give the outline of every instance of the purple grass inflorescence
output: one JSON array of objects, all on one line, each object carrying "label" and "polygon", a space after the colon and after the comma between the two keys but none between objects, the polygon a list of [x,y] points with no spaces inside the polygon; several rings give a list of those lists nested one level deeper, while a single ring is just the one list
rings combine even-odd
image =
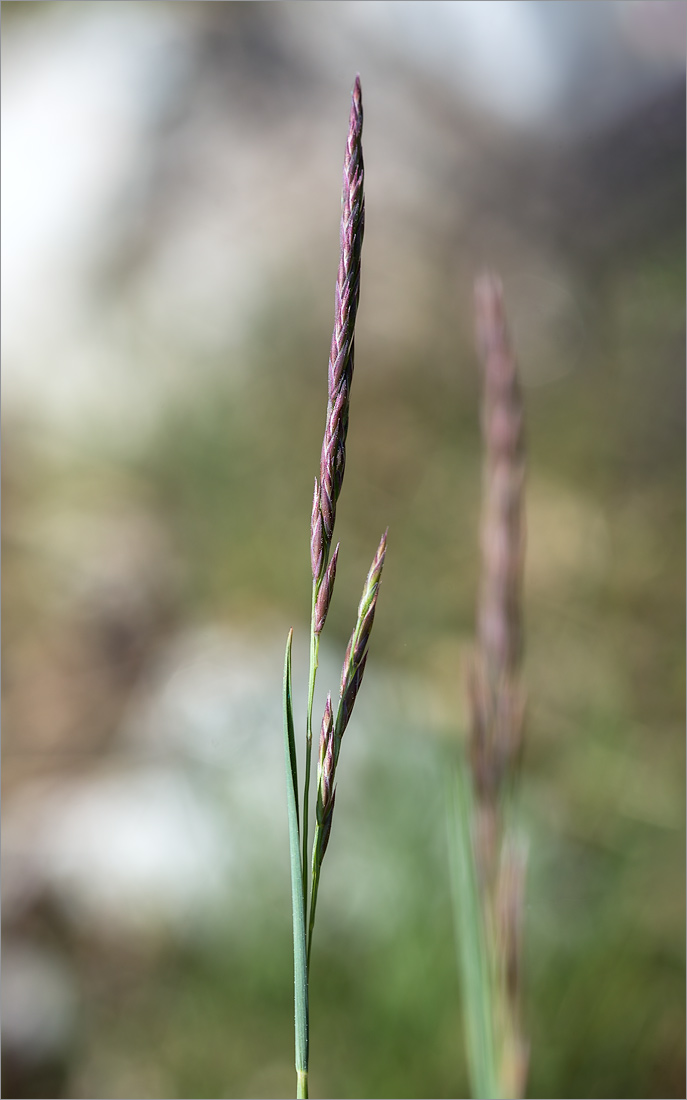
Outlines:
[{"label": "purple grass inflorescence", "polygon": [[522,751],[525,699],[519,676],[522,660],[522,593],[525,540],[524,494],[525,476],[524,417],[517,367],[508,336],[500,279],[487,274],[477,281],[475,291],[476,339],[483,366],[483,391],[482,428],[485,454],[481,540],[482,571],[477,614],[477,646],[469,669],[468,688],[471,725],[470,750],[475,795],[474,852],[487,934],[499,981],[502,1000],[495,1023],[502,1038],[499,1075],[502,1096],[523,1096],[527,1073],[528,1049],[522,1034],[520,1003],[523,901],[526,864],[525,853],[504,820],[504,804],[514,787]]},{"label": "purple grass inflorescence", "polygon": [[336,286],[334,326],[328,368],[328,397],[325,430],[322,446],[319,481],[316,479],[311,528],[311,558],[314,581],[318,587],[323,581],[333,534],[337,501],[342,487],[345,465],[350,395],[354,363],[354,331],[360,291],[360,268],[365,216],[362,134],[363,117],[360,79],[356,77],[353,92],[343,172],[342,208],[340,238],[341,253]]}]

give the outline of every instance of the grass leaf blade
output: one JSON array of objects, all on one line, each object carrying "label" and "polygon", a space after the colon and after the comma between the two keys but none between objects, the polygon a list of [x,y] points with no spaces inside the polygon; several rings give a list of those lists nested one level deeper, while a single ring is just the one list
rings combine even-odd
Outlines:
[{"label": "grass leaf blade", "polygon": [[300,848],[300,835],[298,805],[298,783],[292,703],[291,654],[293,634],[291,629],[287,641],[285,657],[283,689],[285,754],[287,778],[287,801],[291,870],[294,959],[295,1021],[295,1066],[298,1078],[298,1097],[307,1095],[308,1044],[308,997],[304,900]]}]

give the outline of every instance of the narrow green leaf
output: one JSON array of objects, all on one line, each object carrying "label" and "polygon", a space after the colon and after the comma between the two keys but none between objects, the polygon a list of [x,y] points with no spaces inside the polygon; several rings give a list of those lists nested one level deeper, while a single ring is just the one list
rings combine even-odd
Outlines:
[{"label": "narrow green leaf", "polygon": [[[290,781],[296,796],[296,826],[300,836],[300,828],[298,798],[298,775],[293,714],[291,674],[291,654],[293,630],[290,630],[287,642],[284,673],[284,728],[286,743],[288,748],[287,769],[290,768]],[[289,778],[287,773],[287,783]]]},{"label": "narrow green leaf", "polygon": [[476,873],[471,833],[472,799],[470,786],[464,767],[456,769],[453,783],[449,783],[447,791],[447,822],[455,930],[461,979],[468,1060],[473,1096],[489,1100],[496,1100],[500,1095],[494,1024],[494,990],[492,970],[487,946],[481,901]]},{"label": "narrow green leaf", "polygon": [[308,1070],[308,995],[304,898],[303,894],[298,805],[298,782],[292,705],[291,656],[293,629],[287,638],[284,672],[284,734],[287,780],[287,800],[291,869],[294,958],[295,1022],[295,1065],[299,1081]]}]

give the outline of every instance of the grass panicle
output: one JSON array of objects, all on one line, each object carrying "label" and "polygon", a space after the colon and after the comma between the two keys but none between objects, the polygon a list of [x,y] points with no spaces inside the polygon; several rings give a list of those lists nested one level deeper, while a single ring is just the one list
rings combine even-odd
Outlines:
[{"label": "grass panicle", "polygon": [[319,476],[315,481],[311,519],[310,551],[312,576],[310,651],[302,812],[300,819],[297,810],[297,780],[295,750],[292,746],[293,719],[291,713],[290,666],[291,634],[287,648],[288,678],[285,672],[285,726],[292,881],[296,1008],[296,1064],[298,1097],[308,1097],[309,968],[321,867],[330,838],[336,794],[335,777],[341,740],[363,677],[385,555],[387,534],[383,535],[367,578],[354,631],[346,653],[336,717],[328,694],[320,731],[314,834],[310,859],[309,809],[312,762],[312,719],[320,640],[333,594],[340,545],[331,553],[337,505],[344,477],[351,388],[354,362],[354,331],[359,299],[361,254],[364,226],[362,131],[363,118],[360,79],[355,77],[344,163],[340,238],[341,252],[335,295],[335,319],[328,366],[327,407]]},{"label": "grass panicle", "polygon": [[341,252],[335,294],[335,316],[328,367],[328,397],[324,437],[322,445],[319,480],[316,484],[317,507],[313,509],[311,540],[314,585],[318,587],[322,583],[332,539],[337,504],[344,477],[351,386],[354,366],[354,332],[359,300],[361,256],[365,222],[364,173],[362,146],[363,113],[360,80],[356,77],[353,92],[343,172],[340,239]]},{"label": "grass panicle", "polygon": [[[522,585],[525,543],[525,458],[523,405],[516,364],[507,331],[501,283],[494,275],[485,275],[475,283],[476,340],[483,367],[482,431],[484,451],[481,550],[482,565],[477,614],[477,644],[468,664],[467,681],[470,728],[469,744],[472,785],[469,814],[455,814],[452,827],[462,833],[454,860],[470,850],[479,897],[481,946],[476,940],[474,914],[465,919],[471,904],[457,903],[456,914],[461,950],[469,1055],[474,1095],[521,1097],[526,1086],[528,1051],[521,1024],[521,939],[526,860],[525,849],[513,831],[512,817],[523,738],[525,699],[520,678],[523,645],[522,624]],[[485,1026],[474,1024],[474,1008],[469,1001],[476,996],[490,1018],[489,1043],[484,1047]],[[482,967],[478,994],[474,975],[466,971],[466,960],[486,951],[486,965]],[[458,785],[457,798],[465,800],[465,783]],[[494,1066],[484,1068],[490,1056]]]}]

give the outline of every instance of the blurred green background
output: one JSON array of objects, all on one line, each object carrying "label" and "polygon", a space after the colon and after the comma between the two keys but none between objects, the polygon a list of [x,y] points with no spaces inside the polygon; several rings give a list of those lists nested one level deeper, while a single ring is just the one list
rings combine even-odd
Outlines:
[{"label": "blurred green background", "polygon": [[311,1093],[321,1097],[465,1097],[468,1089],[445,849],[444,778],[466,730],[462,670],[472,640],[477,579],[480,480],[479,371],[472,343],[471,280],[485,265],[501,272],[524,384],[528,443],[526,620],[528,720],[520,815],[529,850],[524,981],[531,1096],[681,1097],[685,1079],[685,571],[685,55],[684,3],[287,3],[3,3],[3,70],[3,987],[3,1095],[14,1097],[280,1097],[294,1095],[291,925],[280,703],[283,642],[294,625],[296,701],[304,715],[309,596],[309,514],[324,420],[338,237],[341,169],[353,75],[363,79],[367,220],[346,478],[336,524],[341,546],[336,592],[326,630],[316,710],[335,686],[366,570],[387,524],[389,548],[366,678],[341,758],[336,823],[323,873],[311,981]]}]

